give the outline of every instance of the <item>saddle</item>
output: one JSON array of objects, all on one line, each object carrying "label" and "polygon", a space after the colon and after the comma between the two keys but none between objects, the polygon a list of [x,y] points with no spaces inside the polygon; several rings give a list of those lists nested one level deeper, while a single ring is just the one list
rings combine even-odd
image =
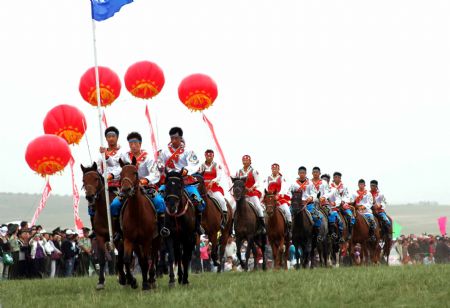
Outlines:
[{"label": "saddle", "polygon": [[215,206],[219,211],[222,215],[222,209],[218,201],[219,200],[217,200],[213,197],[208,194],[207,193],[206,198],[208,198],[212,201]]}]

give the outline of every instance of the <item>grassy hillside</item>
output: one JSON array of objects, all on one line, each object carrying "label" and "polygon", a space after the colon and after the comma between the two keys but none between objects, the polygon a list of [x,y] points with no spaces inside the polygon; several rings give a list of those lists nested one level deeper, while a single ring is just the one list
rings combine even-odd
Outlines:
[{"label": "grassy hillside", "polygon": [[[426,205],[393,205],[388,207],[388,213],[399,223],[403,226],[403,233],[407,234],[412,233],[419,234],[425,232],[434,234],[438,233],[437,218],[441,216],[446,216],[450,218],[450,206],[428,204]],[[0,193],[0,223],[25,219],[29,221],[39,203],[41,196],[36,194],[22,194]],[[44,225],[46,229],[51,229],[60,226],[68,227],[73,226],[72,196],[67,196],[51,195],[48,200],[47,205],[39,218],[38,223]],[[89,221],[87,213],[87,204],[82,193],[80,202],[79,211],[81,217],[84,222],[89,225]]]},{"label": "grassy hillside", "polygon": [[177,286],[173,289],[168,289],[166,277],[158,281],[158,288],[153,291],[132,290],[128,287],[120,287],[113,276],[108,278],[106,289],[102,291],[95,291],[96,278],[77,278],[48,280],[5,281],[0,284],[0,304],[4,307],[49,307],[53,306],[66,307],[197,307],[320,307],[447,307],[450,302],[450,266],[446,265],[437,266],[374,267],[363,267],[271,272],[210,274],[191,275],[191,285],[187,287]]}]

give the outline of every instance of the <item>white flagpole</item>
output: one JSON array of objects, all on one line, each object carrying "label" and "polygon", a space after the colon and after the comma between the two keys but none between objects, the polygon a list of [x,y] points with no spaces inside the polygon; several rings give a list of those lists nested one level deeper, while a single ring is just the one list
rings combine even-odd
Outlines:
[{"label": "white flagpole", "polygon": [[[94,52],[95,72],[96,85],[97,101],[97,106],[99,126],[100,141],[101,147],[104,147],[104,142],[102,124],[101,100],[100,87],[99,75],[98,66],[97,56],[96,39],[96,32],[95,21],[96,20],[92,19],[93,43]],[[110,209],[110,205],[108,185],[107,176],[106,166],[105,153],[102,153],[102,167],[105,186],[105,196],[107,213],[108,227],[110,244],[113,245],[113,238],[111,218]]]}]

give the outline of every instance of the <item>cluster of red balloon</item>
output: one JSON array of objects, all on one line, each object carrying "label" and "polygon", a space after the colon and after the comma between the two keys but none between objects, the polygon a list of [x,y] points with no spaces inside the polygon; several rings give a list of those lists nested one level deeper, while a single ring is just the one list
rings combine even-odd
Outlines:
[{"label": "cluster of red balloon", "polygon": [[74,106],[63,104],[55,107],[48,112],[43,123],[45,135],[40,136],[31,141],[28,145],[26,151],[25,158],[30,168],[42,176],[52,175],[63,170],[69,162],[72,156],[69,145],[78,144],[86,131],[86,122],[84,114]]}]

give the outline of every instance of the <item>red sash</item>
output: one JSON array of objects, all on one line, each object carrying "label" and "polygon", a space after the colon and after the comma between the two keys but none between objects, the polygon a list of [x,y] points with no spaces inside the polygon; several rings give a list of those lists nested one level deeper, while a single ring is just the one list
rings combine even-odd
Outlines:
[{"label": "red sash", "polygon": [[[251,168],[249,173],[248,173],[246,181],[245,186],[247,189],[251,188],[255,185],[256,181],[254,177],[253,172],[254,170]],[[252,192],[247,191],[246,195],[250,197],[256,196],[261,199],[262,193],[256,189],[255,188]],[[238,173],[241,174],[241,172]],[[242,175],[244,175],[243,173]]]},{"label": "red sash", "polygon": [[118,153],[117,152],[120,148],[120,146],[118,146],[117,149],[109,150],[107,149],[105,153],[105,158],[106,160],[110,158],[108,157],[114,156]]},{"label": "red sash", "polygon": [[[373,192],[375,191],[370,191],[372,195],[373,199],[374,206],[375,205],[377,205],[376,198],[378,197],[379,193],[378,189],[377,191]],[[380,213],[385,211],[381,208],[381,205],[379,208],[375,208],[376,213]]]},{"label": "red sash", "polygon": [[169,150],[172,154],[166,162],[165,165],[165,167],[167,167],[171,169],[175,169],[175,162],[178,162],[180,154],[181,154],[184,152],[184,148],[182,145],[176,150],[173,149],[169,143],[168,149],[169,147]]},{"label": "red sash", "polygon": [[304,182],[300,182],[300,181],[298,178],[296,181],[299,186],[300,186],[298,190],[299,191],[305,192],[307,188],[307,187],[309,184],[309,180],[307,179],[306,178]]},{"label": "red sash", "polygon": [[[136,167],[140,168],[139,167],[139,165],[144,161],[145,161],[147,154],[147,152],[143,151],[142,152],[137,158],[136,156]],[[128,152],[129,158],[131,162],[134,156],[132,153],[133,152]]]},{"label": "red sash", "polygon": [[330,185],[330,187],[335,188],[336,188],[339,193],[341,193],[341,191],[342,191],[344,187],[343,188],[343,184],[342,182],[338,183],[340,184],[336,186],[336,185],[333,181]]},{"label": "red sash", "polygon": [[314,181],[311,181],[313,184],[317,192],[318,191],[319,191],[321,183],[322,185],[322,180],[318,180],[320,181],[317,181],[315,184]]},{"label": "red sash", "polygon": [[355,200],[355,205],[359,205],[359,204],[362,200],[366,194],[367,192],[367,190],[362,191],[362,192],[358,190],[357,193],[358,195],[356,199]]}]

